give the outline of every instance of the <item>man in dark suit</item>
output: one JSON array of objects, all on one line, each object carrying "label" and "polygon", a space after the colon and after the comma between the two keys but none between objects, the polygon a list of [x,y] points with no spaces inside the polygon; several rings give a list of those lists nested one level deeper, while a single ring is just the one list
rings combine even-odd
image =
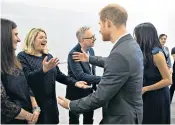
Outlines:
[{"label": "man in dark suit", "polygon": [[101,124],[137,124],[135,123],[142,124],[143,110],[142,94],[143,78],[143,56],[140,48],[137,43],[129,33],[127,33],[126,26],[127,19],[128,15],[125,9],[119,5],[115,4],[110,4],[103,8],[100,13],[100,31],[102,35],[103,41],[111,41],[114,45],[111,51],[109,57],[105,58],[93,56],[89,56],[84,52],[82,53],[76,52],[73,57],[78,61],[82,61],[84,62],[89,61],[89,63],[103,67],[104,67],[104,72],[96,91],[88,96],[78,100],[71,101],[63,97],[59,97],[58,102],[63,107],[68,109],[73,112],[80,113],[90,111],[103,106],[103,119],[101,120]]},{"label": "man in dark suit", "polygon": [[[95,66],[93,65],[91,65],[87,62],[75,62],[72,58],[73,51],[74,52],[82,52],[81,49],[82,48],[88,55],[93,56],[94,56],[94,52],[93,48],[95,40],[96,40],[94,35],[89,27],[84,26],[79,29],[78,30],[76,34],[78,40],[78,44],[71,50],[68,56],[68,75],[72,77],[77,80],[86,81],[90,87],[90,85],[93,86],[88,89],[82,89],[72,86],[67,86],[66,94],[66,98],[70,99],[71,100],[76,100],[87,96],[93,92],[96,88],[96,84],[97,84],[100,82],[101,78],[100,76],[95,76]],[[83,123],[86,124],[93,124],[93,115],[94,111],[93,110],[85,113],[83,113]],[[71,112],[69,112],[69,124],[79,124],[79,115]]]}]

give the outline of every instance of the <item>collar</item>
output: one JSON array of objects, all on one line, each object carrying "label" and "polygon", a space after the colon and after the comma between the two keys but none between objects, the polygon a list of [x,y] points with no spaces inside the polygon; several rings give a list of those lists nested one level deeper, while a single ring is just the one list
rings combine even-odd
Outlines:
[{"label": "collar", "polygon": [[126,33],[124,34],[117,39],[114,43],[114,45],[123,37],[129,34],[130,33]]}]

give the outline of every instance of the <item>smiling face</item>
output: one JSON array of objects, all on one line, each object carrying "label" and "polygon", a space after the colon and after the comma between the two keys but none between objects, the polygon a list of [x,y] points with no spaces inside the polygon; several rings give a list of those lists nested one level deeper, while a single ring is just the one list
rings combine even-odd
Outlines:
[{"label": "smiling face", "polygon": [[90,29],[86,31],[85,32],[82,39],[81,43],[83,44],[88,48],[93,47],[96,39],[95,36]]},{"label": "smiling face", "polygon": [[43,52],[46,47],[47,41],[47,37],[45,33],[40,31],[40,33],[39,31],[34,41],[34,50],[39,52]]},{"label": "smiling face", "polygon": [[12,35],[13,47],[15,51],[17,48],[17,43],[20,42],[20,37],[19,39],[17,28],[14,28],[12,31]]}]

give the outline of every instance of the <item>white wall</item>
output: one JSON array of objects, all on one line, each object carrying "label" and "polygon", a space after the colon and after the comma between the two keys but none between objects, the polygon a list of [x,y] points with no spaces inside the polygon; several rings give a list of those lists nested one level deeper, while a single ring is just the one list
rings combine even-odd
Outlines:
[{"label": "white wall", "polygon": [[[48,41],[50,52],[55,56],[59,57],[61,61],[66,61],[69,50],[78,43],[77,42],[75,35],[77,29],[82,26],[85,25],[91,26],[97,38],[96,44],[94,48],[97,55],[107,56],[109,53],[113,45],[110,43],[105,43],[101,40],[101,36],[99,33],[99,26],[98,22],[99,20],[98,13],[100,9],[109,3],[117,3],[122,5],[128,11],[129,17],[127,25],[129,31],[132,35],[134,27],[140,23],[146,22],[150,22],[154,24],[157,29],[159,34],[164,33],[168,34],[167,45],[170,49],[175,45],[175,23],[175,10],[173,4],[173,0],[149,0],[145,1],[141,0],[82,0],[1,0],[1,16],[12,20],[16,22],[18,26],[19,34],[21,38],[21,42],[18,47],[17,52],[21,51],[21,46],[23,42],[25,36],[30,29],[34,27],[40,27],[46,30],[48,37]],[[68,112],[59,107],[61,120],[61,123],[67,123],[68,119]],[[65,95],[65,86],[57,83],[57,95]],[[67,65],[60,65],[61,70],[65,73],[67,73]],[[98,67],[97,72],[98,75],[102,75],[103,70]],[[95,115],[97,119],[95,118],[97,124],[102,115]]]},{"label": "white wall", "polygon": [[[1,0],[2,12],[2,16],[13,20],[17,23],[19,31],[20,36],[23,42],[26,33],[33,27],[40,27],[46,30],[48,34],[48,41],[50,50],[52,54],[59,57],[63,61],[67,59],[67,55],[69,51],[77,42],[75,35],[76,30],[81,26],[86,25],[91,26],[95,33],[97,37],[96,45],[94,47],[97,55],[102,55],[106,56],[109,54],[112,44],[110,43],[105,43],[101,40],[101,36],[99,33],[99,27],[98,23],[99,19],[98,17],[98,13],[100,9],[109,3],[116,3],[116,0],[107,0],[103,1],[97,0],[51,0],[25,0],[25,2],[22,0]],[[175,45],[174,38],[175,32],[174,34],[175,26],[174,24],[175,20],[175,10],[173,6],[172,0],[163,0],[155,1],[149,0],[145,1],[137,0],[118,0],[117,3],[121,4],[128,11],[129,17],[127,27],[128,27],[128,31],[132,34],[135,26],[140,23],[149,21],[155,25],[157,29],[159,34],[164,33],[168,35],[167,45],[170,49]],[[21,47],[22,41],[18,48],[17,52],[21,51]]]}]

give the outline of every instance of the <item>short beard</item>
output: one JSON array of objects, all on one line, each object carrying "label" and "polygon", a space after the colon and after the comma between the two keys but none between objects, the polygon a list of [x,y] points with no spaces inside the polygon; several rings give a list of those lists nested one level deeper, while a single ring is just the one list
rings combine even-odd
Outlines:
[{"label": "short beard", "polygon": [[110,34],[104,33],[103,32],[102,37],[103,41],[111,41],[111,39]]}]

